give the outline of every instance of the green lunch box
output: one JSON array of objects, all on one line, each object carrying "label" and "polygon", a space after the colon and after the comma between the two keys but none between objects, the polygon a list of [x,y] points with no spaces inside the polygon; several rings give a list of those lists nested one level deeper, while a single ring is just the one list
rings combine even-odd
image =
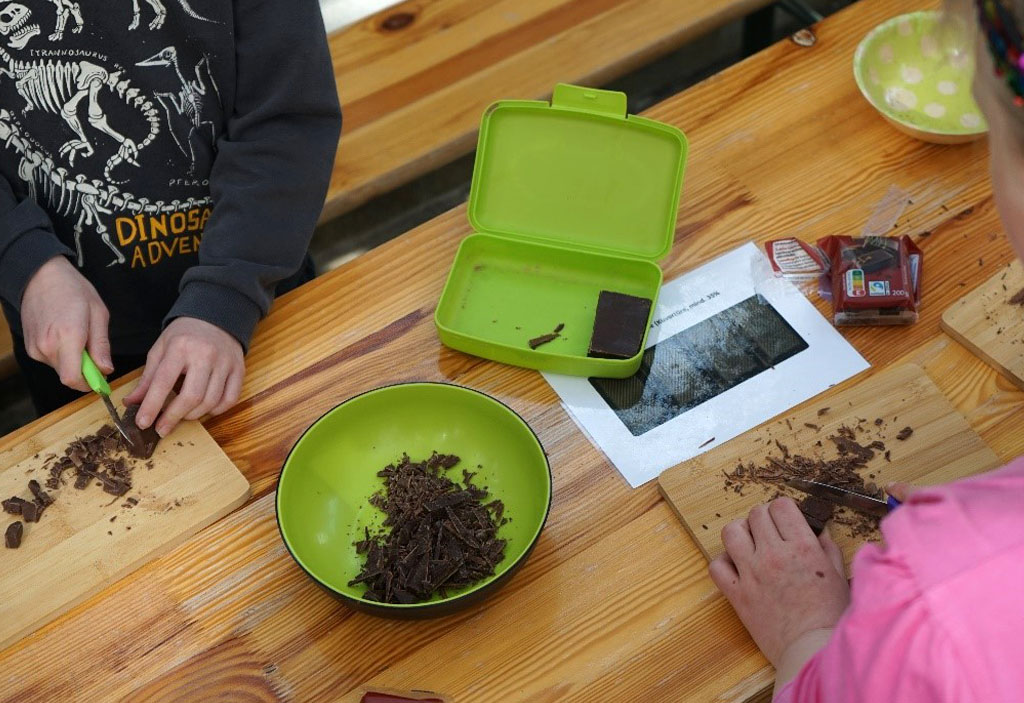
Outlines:
[{"label": "green lunch box", "polygon": [[[600,290],[607,290],[652,299],[652,317],[663,276],[657,262],[671,251],[688,146],[685,135],[675,127],[626,113],[625,93],[558,84],[550,101],[499,101],[488,108],[482,117],[467,217],[476,231],[461,242],[434,316],[441,342],[453,349],[508,364],[569,375],[621,378],[634,374],[640,366],[647,334],[639,352],[629,360],[587,357]],[[554,331],[563,324],[559,338],[532,350],[528,341]]]}]

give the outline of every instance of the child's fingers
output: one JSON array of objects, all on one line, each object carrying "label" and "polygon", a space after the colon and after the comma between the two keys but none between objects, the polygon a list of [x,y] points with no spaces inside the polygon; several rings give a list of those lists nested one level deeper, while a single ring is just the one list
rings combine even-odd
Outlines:
[{"label": "child's fingers", "polygon": [[737,569],[727,554],[721,554],[709,563],[709,573],[716,586],[724,593],[728,596],[732,589],[738,584],[739,576]]},{"label": "child's fingers", "polygon": [[902,502],[906,501],[918,488],[903,482],[894,482],[896,483],[891,483],[886,486],[886,492],[891,496]]},{"label": "child's fingers", "polygon": [[831,537],[828,529],[826,528],[819,535],[818,540],[826,554],[830,559],[838,572],[844,579],[846,578],[844,561],[842,551]]},{"label": "child's fingers", "polygon": [[84,330],[82,334],[66,334],[59,340],[57,350],[56,367],[61,383],[68,387],[79,391],[88,392],[90,388],[82,376],[82,352],[85,347]]},{"label": "child's fingers", "polygon": [[223,413],[235,405],[239,398],[244,378],[245,369],[244,364],[238,364],[231,372],[226,383],[223,397],[218,405],[210,411],[212,415],[217,415]]},{"label": "child's fingers", "polygon": [[755,549],[759,549],[782,541],[782,538],[769,512],[768,506],[762,504],[754,507],[749,514],[748,521]]},{"label": "child's fingers", "polygon": [[721,535],[723,543],[732,561],[739,566],[749,560],[754,551],[754,542],[746,519],[738,519],[732,521],[723,527]]},{"label": "child's fingers", "polygon": [[203,404],[211,376],[212,368],[210,364],[198,361],[188,363],[180,393],[173,399],[161,413],[156,425],[156,430],[161,437],[166,437],[187,414]]},{"label": "child's fingers", "polygon": [[793,499],[788,497],[783,497],[773,500],[768,506],[771,517],[782,539],[786,541],[809,541],[814,536],[806,519]]},{"label": "child's fingers", "polygon": [[149,427],[154,421],[163,408],[168,396],[177,382],[185,366],[185,359],[179,356],[165,355],[158,364],[136,417],[137,425],[142,429]]},{"label": "child's fingers", "polygon": [[124,399],[125,404],[140,404],[146,396],[150,386],[160,365],[163,355],[163,345],[159,338],[148,354],[141,378],[135,388]]},{"label": "child's fingers", "polygon": [[210,375],[205,395],[201,402],[185,415],[184,420],[197,420],[217,406],[221,401],[225,391],[225,387],[229,376],[230,368],[227,364],[222,363],[215,366]]},{"label": "child's fingers", "polygon": [[98,303],[90,306],[89,315],[89,337],[87,347],[90,355],[100,370],[105,374],[110,374],[114,370],[108,334],[108,326],[109,314],[102,304]]}]

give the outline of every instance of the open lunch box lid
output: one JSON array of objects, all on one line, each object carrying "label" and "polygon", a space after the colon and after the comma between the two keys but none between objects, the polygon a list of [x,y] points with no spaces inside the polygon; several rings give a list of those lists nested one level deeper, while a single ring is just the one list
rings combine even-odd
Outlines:
[{"label": "open lunch box lid", "polygon": [[552,101],[499,101],[487,109],[482,120],[467,213],[475,230],[607,253],[656,260],[666,257],[672,246],[687,150],[686,136],[675,127],[626,113],[626,94],[562,84],[555,86]]},{"label": "open lunch box lid", "polygon": [[[607,290],[650,299],[652,317],[663,274],[655,262],[668,254],[672,246],[688,145],[685,135],[676,127],[626,113],[625,93],[558,84],[550,102],[509,100],[494,103],[483,114],[467,212],[475,233],[462,241],[434,316],[441,341],[452,348],[505,363],[572,375],[627,377],[640,367],[647,336],[631,360],[587,357],[599,292]],[[560,324],[564,330],[556,340],[531,350],[528,340],[553,331]]]}]

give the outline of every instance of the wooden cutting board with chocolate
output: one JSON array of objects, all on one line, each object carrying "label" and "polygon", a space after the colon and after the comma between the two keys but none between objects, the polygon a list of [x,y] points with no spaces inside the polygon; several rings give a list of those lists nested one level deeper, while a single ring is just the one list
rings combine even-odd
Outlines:
[{"label": "wooden cutting board with chocolate", "polygon": [[1024,389],[1024,269],[1018,260],[1003,268],[985,283],[960,299],[944,312],[940,323],[943,329],[977,356],[1007,376],[1018,386]]},{"label": "wooden cutting board with chocolate", "polygon": [[[0,454],[0,498],[3,502],[0,527],[5,533],[5,544],[0,550],[0,649],[8,646],[155,557],[159,556],[242,504],[249,496],[249,484],[199,422],[183,422],[168,438],[161,440],[150,458],[133,457],[114,428],[102,403],[92,395],[92,403]],[[117,408],[128,389],[124,386],[111,395]]]},{"label": "wooden cutting board with chocolate", "polygon": [[[664,472],[659,479],[660,489],[709,561],[723,551],[720,534],[723,526],[734,519],[747,516],[751,508],[782,493],[801,501],[806,496],[783,485],[788,479],[797,478],[826,482],[880,498],[880,488],[893,480],[921,484],[938,484],[997,467],[1001,462],[919,366],[909,364],[888,369],[838,393],[822,395],[784,417],[772,421],[698,457]],[[862,542],[879,538],[876,519],[844,508],[835,508],[830,515],[818,515],[818,506],[805,503],[804,510],[810,522],[829,520],[832,536],[842,548],[847,565]]]}]

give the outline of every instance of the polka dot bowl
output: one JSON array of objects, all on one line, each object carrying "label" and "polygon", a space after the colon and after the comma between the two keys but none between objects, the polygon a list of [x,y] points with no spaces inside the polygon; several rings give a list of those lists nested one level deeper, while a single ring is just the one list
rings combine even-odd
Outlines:
[{"label": "polka dot bowl", "polygon": [[854,75],[861,92],[883,117],[901,131],[925,141],[939,143],[960,143],[978,139],[987,132],[987,125],[970,91],[975,61],[968,42],[957,39],[958,27],[936,11],[919,11],[895,17],[877,26],[861,42],[854,56]]}]

